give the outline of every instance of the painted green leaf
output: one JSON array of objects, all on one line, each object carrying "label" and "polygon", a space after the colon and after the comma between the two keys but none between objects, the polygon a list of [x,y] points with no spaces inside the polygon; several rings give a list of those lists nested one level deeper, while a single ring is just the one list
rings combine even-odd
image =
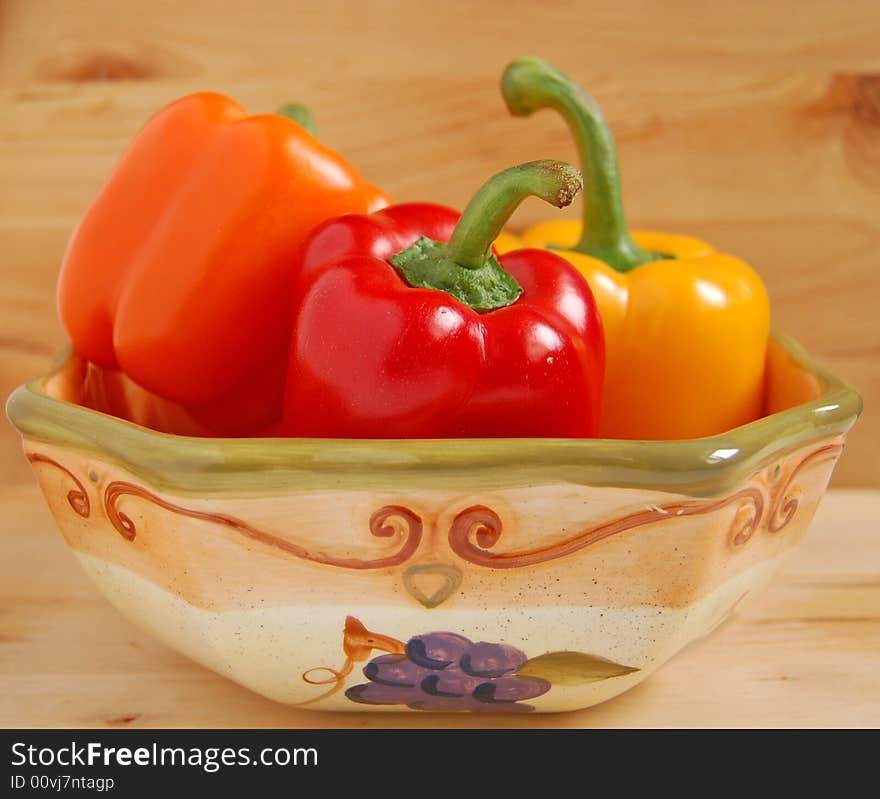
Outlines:
[{"label": "painted green leaf", "polygon": [[538,678],[548,681],[554,685],[578,685],[607,679],[632,673],[640,669],[623,665],[601,657],[573,651],[561,651],[544,654],[529,660],[516,671],[518,676]]}]

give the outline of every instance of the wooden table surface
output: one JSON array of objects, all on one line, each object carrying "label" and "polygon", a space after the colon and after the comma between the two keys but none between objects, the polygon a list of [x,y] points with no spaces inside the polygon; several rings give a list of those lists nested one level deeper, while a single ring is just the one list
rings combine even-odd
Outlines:
[{"label": "wooden table surface", "polygon": [[[541,157],[577,158],[567,131],[549,112],[526,121],[508,117],[496,87],[504,65],[518,54],[544,55],[581,80],[601,102],[619,145],[627,207],[632,225],[692,233],[746,259],[762,273],[772,299],[774,327],[799,339],[814,356],[857,387],[865,397],[865,414],[851,434],[832,485],[880,490],[880,327],[877,306],[880,287],[880,5],[877,1],[741,0],[735,10],[701,0],[553,2],[391,0],[245,3],[238,0],[5,0],[0,8],[0,398],[43,371],[65,339],[54,309],[54,286],[68,236],[132,136],[153,111],[184,93],[207,89],[226,92],[257,113],[294,99],[312,106],[321,136],[397,199],[431,199],[460,207],[484,177],[511,164]],[[670,725],[880,725],[877,529],[878,494],[862,491],[830,495],[805,546],[763,601],[628,695],[589,712],[523,721],[451,720],[451,724],[492,723],[561,726]],[[92,589],[53,530],[11,426],[0,418],[0,723],[7,725],[320,725],[432,724],[430,717],[312,716],[273,705],[177,657],[133,630]],[[531,200],[515,215],[514,228],[547,216],[548,209]]]},{"label": "wooden table surface", "polygon": [[0,602],[4,611],[0,633],[0,727],[449,727],[873,727],[880,726],[880,562],[877,536],[880,513],[880,491],[836,490],[827,495],[804,541],[769,589],[730,622],[691,646],[637,688],[596,708],[561,715],[497,718],[452,715],[325,713],[289,708],[263,698],[183,658],[147,637],[119,616],[84,575],[58,532],[35,487],[0,491]]}]

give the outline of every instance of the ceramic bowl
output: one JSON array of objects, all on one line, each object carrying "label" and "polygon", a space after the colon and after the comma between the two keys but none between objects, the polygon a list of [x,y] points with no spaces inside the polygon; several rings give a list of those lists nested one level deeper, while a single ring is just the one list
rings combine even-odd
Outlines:
[{"label": "ceramic bowl", "polygon": [[652,442],[560,439],[388,440],[217,439],[162,434],[81,405],[88,369],[70,356],[49,375],[14,391],[7,408],[64,538],[107,598],[132,621],[188,657],[276,701],[321,710],[376,710],[548,712],[585,708],[633,687],[691,641],[709,632],[766,583],[805,533],[862,403],[855,391],[811,362],[792,341],[774,337],[769,346],[765,417],[721,435],[697,440]]}]

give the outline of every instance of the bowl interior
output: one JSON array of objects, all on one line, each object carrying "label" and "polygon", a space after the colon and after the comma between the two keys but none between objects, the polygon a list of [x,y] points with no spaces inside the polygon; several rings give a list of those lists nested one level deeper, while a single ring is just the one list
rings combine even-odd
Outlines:
[{"label": "bowl interior", "polygon": [[[218,491],[234,485],[237,490],[266,492],[295,480],[304,487],[316,475],[323,484],[329,471],[352,487],[423,485],[427,475],[434,485],[457,482],[463,468],[490,471],[498,485],[527,484],[550,479],[597,485],[642,486],[701,495],[721,491],[760,463],[810,440],[847,432],[861,410],[861,398],[852,388],[813,362],[793,340],[777,335],[768,344],[764,417],[712,437],[685,440],[643,441],[596,439],[539,439],[383,440],[379,439],[206,438],[182,408],[148,394],[119,373],[100,370],[68,352],[48,375],[16,390],[6,406],[9,417],[23,436],[59,445],[89,450],[159,485],[192,492]],[[187,429],[192,435],[170,435],[162,430]]]},{"label": "bowl interior", "polygon": [[[124,420],[158,432],[192,436],[212,436],[211,432],[191,416],[184,407],[155,395],[141,387],[120,371],[105,369],[85,361],[74,353],[67,353],[58,366],[43,383],[43,391],[48,396]],[[778,341],[773,338],[768,345],[764,400],[762,418],[820,398],[829,388],[828,382]]]}]

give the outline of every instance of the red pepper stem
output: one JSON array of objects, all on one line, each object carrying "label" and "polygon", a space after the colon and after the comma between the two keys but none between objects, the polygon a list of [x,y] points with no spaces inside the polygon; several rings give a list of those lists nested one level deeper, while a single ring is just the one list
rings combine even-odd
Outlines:
[{"label": "red pepper stem", "polygon": [[509,110],[514,115],[527,116],[543,108],[551,108],[561,114],[571,130],[577,146],[586,186],[583,199],[583,221],[581,238],[573,249],[598,258],[622,272],[661,257],[643,250],[632,238],[626,223],[621,191],[620,172],[614,140],[596,101],[571,79],[545,60],[535,57],[521,57],[509,65],[502,78],[502,91]]},{"label": "red pepper stem", "polygon": [[299,124],[309,132],[312,136],[316,136],[316,128],[313,115],[307,107],[298,103],[289,103],[280,107],[275,113],[288,118]]},{"label": "red pepper stem", "polygon": [[491,178],[474,196],[459,219],[448,244],[421,237],[404,250],[388,259],[407,284],[414,288],[427,288],[443,291],[480,313],[512,305],[524,290],[492,252],[492,244],[515,209],[527,196],[537,196],[559,207],[569,205],[583,185],[581,176],[573,166],[557,161],[536,161],[507,169]]},{"label": "red pepper stem", "polygon": [[583,186],[582,175],[572,166],[560,161],[540,160],[512,167],[490,178],[473,197],[462,214],[448,243],[447,255],[460,266],[470,269],[478,269],[484,266],[490,254],[492,244],[518,206],[529,196],[536,196],[560,208],[569,205]]}]

